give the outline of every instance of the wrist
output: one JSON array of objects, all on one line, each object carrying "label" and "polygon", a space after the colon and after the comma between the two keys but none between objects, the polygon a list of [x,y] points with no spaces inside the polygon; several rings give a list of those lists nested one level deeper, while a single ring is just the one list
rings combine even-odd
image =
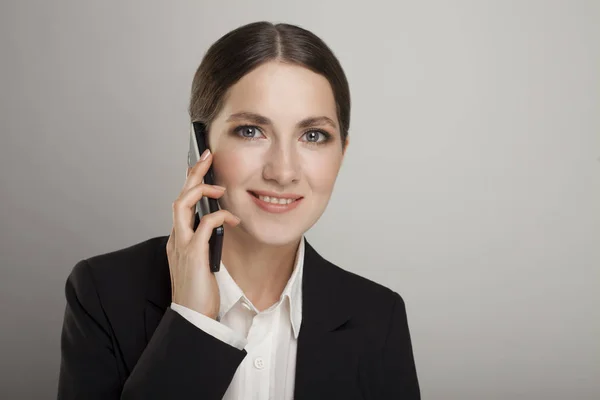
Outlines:
[{"label": "wrist", "polygon": [[188,301],[175,297],[171,300],[175,304],[193,311],[208,317],[214,320],[219,320],[218,313],[219,309],[215,307],[204,307],[194,302]]}]

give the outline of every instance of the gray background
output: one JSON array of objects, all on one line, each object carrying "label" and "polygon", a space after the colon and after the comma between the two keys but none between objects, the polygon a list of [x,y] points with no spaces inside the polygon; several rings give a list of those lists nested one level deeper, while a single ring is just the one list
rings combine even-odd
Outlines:
[{"label": "gray background", "polygon": [[53,398],[56,392],[65,279],[77,260],[170,232],[171,204],[184,182],[188,132],[187,104],[192,76],[208,46],[227,31],[253,20],[297,23],[320,35],[336,52],[349,77],[353,99],[351,142],[331,203],[320,222],[307,235],[320,252],[335,263],[399,291],[406,301],[423,399],[600,399],[600,115],[600,7],[598,1],[440,1],[436,2],[262,1],[3,1],[0,10],[1,99],[0,184],[1,398]]}]

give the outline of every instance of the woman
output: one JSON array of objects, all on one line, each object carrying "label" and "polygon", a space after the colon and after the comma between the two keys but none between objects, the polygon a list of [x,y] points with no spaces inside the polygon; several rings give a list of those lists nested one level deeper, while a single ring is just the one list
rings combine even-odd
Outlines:
[{"label": "woman", "polygon": [[[192,169],[188,168],[186,181],[173,206],[173,228],[169,236],[154,238],[124,249],[78,262],[66,283],[67,306],[63,328],[59,399],[420,399],[404,303],[400,296],[389,289],[337,267],[320,256],[302,236],[324,213],[348,144],[350,97],[345,74],[331,50],[316,35],[293,25],[260,22],[243,26],[223,36],[209,49],[194,77],[190,107],[191,121],[202,121],[207,127],[209,149]],[[212,274],[208,264],[208,241],[214,227],[225,227],[221,270]],[[195,205],[202,196],[218,199],[222,210],[203,217],[198,225],[194,218]],[[203,185],[202,179],[212,164],[218,186]]]}]

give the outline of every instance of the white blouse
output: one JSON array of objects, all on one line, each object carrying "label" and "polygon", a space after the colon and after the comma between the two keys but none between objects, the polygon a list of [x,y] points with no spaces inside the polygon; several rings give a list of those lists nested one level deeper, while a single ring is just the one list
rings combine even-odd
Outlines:
[{"label": "white blouse", "polygon": [[247,354],[235,373],[232,381],[223,398],[227,400],[265,400],[272,399],[293,400],[296,363],[297,342],[302,318],[302,276],[304,260],[304,238],[301,238],[297,252],[293,272],[278,302],[260,313],[244,294],[232,278],[223,264],[215,274],[220,293],[220,308],[217,320],[175,303],[171,303],[171,308],[203,331],[239,349],[245,349]]}]

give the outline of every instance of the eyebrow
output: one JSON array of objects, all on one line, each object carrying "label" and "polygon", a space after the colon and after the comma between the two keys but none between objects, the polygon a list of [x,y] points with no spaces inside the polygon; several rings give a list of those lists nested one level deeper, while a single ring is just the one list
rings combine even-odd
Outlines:
[{"label": "eyebrow", "polygon": [[[258,125],[266,125],[273,126],[272,122],[269,118],[262,115],[250,112],[240,112],[232,114],[228,117],[227,122],[239,120],[244,120],[249,121]],[[330,118],[326,116],[318,116],[316,117],[308,117],[297,123],[297,127],[301,129],[319,125],[329,125],[335,129],[337,129],[337,126],[334,121]]]}]

